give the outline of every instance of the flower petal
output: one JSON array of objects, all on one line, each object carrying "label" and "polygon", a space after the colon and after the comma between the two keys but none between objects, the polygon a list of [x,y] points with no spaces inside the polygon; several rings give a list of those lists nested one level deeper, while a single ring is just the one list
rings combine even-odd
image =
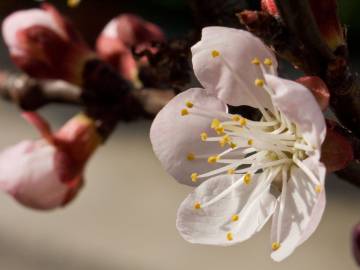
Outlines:
[{"label": "flower petal", "polygon": [[266,82],[275,92],[272,96],[273,103],[288,119],[298,125],[305,140],[317,149],[320,149],[320,147],[325,138],[326,132],[326,127],[324,118],[320,108],[311,92],[307,88],[300,84],[293,81],[282,79],[278,77],[270,75],[265,75]]},{"label": "flower petal", "polygon": [[[196,202],[204,204],[228,188],[234,183],[235,177],[227,175],[219,175],[208,180],[195,189],[183,202],[178,210],[177,219],[177,228],[184,239],[192,243],[227,246],[244,241],[260,230],[270,217],[275,209],[276,199],[269,191],[269,182],[264,186],[265,174],[255,175],[250,184],[243,184],[234,188],[221,199],[208,206],[198,209],[193,208]],[[232,218],[238,213],[235,219]]]},{"label": "flower petal", "polygon": [[[326,201],[325,196],[325,191],[323,188],[320,193],[316,193],[314,186],[305,173],[298,168],[293,168],[291,171],[291,177],[288,182],[287,191],[284,200],[284,208],[281,222],[278,221],[280,204],[278,206],[274,214],[272,228],[271,239],[272,243],[279,242],[281,246],[277,250],[272,252],[271,257],[276,261],[280,261],[286,258],[314,232],[320,222],[325,206]],[[324,169],[320,169],[320,174],[323,174]],[[323,164],[319,164],[319,168],[323,168]],[[281,224],[281,228],[278,230],[278,224]],[[278,231],[280,232],[280,235],[276,235]],[[309,161],[309,163],[314,161]]]},{"label": "flower petal", "polygon": [[56,170],[54,157],[57,149],[43,140],[40,141],[24,141],[14,146],[7,149],[0,153],[0,188],[13,196],[19,202],[26,206],[39,209],[49,209],[60,206],[63,204],[69,189],[67,185],[62,183]]},{"label": "flower petal", "polygon": [[[200,135],[203,131],[210,135],[212,131],[210,125],[212,118],[192,113],[192,110],[196,111],[196,105],[207,111],[210,115],[214,113],[214,118],[217,118],[215,111],[222,112],[226,112],[226,105],[215,97],[209,94],[206,90],[198,88],[192,88],[174,97],[157,115],[152,125],[150,132],[150,137],[154,152],[167,172],[172,175],[175,179],[181,183],[189,185],[194,185],[199,184],[191,182],[190,175],[193,173],[201,174],[219,167],[215,164],[209,164],[206,157],[218,154],[224,150],[215,142],[201,142]],[[181,116],[180,111],[185,108],[186,101],[191,101],[195,106],[193,109],[188,109],[190,115]],[[187,157],[190,153],[196,155],[194,160],[188,160]],[[204,158],[195,158],[201,155]]]},{"label": "flower petal", "polygon": [[[253,95],[267,108],[271,108],[269,95],[265,92],[260,90],[254,83],[257,78],[263,78],[259,65],[252,64],[252,59],[257,58],[262,61],[267,58],[271,59],[274,70],[277,68],[277,62],[275,57],[262,41],[248,32],[241,30],[223,27],[205,27],[202,32],[202,37],[200,41],[192,47],[192,59],[194,71],[201,84],[207,89],[219,97],[223,101],[233,106],[247,105],[258,107],[256,102],[250,97]],[[220,53],[212,56],[213,51]]]}]

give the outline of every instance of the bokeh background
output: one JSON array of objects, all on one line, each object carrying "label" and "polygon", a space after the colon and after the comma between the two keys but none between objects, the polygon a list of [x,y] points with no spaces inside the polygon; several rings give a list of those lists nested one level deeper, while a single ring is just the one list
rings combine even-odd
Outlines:
[{"label": "bokeh background", "polygon": [[[272,262],[269,256],[269,226],[250,240],[240,245],[227,248],[192,245],[184,241],[178,234],[175,227],[176,210],[179,204],[192,189],[179,185],[164,172],[153,154],[148,137],[150,121],[141,121],[129,124],[121,124],[106,145],[99,150],[89,164],[86,174],[87,181],[85,187],[76,200],[66,208],[50,212],[41,212],[30,210],[18,205],[7,195],[0,193],[0,270],[60,270],[64,269],[85,270],[113,270],[117,269],[132,270],[175,270],[260,269],[293,270],[302,269],[353,270],[357,269],[352,257],[350,247],[350,233],[353,226],[360,221],[360,190],[332,176],[327,177],[328,203],[324,217],[316,233],[288,259],[280,264]],[[64,1],[51,1],[71,18],[84,34],[89,42],[93,43],[101,28],[114,16],[123,12],[135,12],[163,27],[169,37],[184,34],[192,26],[192,17],[185,1],[177,0],[137,1],[83,0],[79,7],[75,9],[68,8]],[[0,148],[27,138],[35,138],[38,134],[18,115],[18,108],[0,100]],[[359,57],[358,52],[360,29],[360,0],[344,0],[339,2],[341,15],[345,24],[349,26],[348,33],[353,64],[359,67]],[[53,123],[54,127],[58,127],[79,109],[73,107],[52,105],[41,110],[42,114]],[[33,0],[0,0],[0,20],[13,11],[19,9],[39,5]],[[0,49],[0,69],[14,69],[1,40]]]}]

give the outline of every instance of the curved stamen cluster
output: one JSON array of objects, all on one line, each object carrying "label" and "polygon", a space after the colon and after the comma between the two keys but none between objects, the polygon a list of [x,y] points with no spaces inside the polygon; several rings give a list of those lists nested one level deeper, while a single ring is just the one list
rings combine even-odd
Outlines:
[{"label": "curved stamen cluster", "polygon": [[[259,121],[250,120],[240,115],[208,110],[194,103],[190,100],[186,102],[185,107],[180,113],[183,117],[190,114],[211,119],[211,127],[214,131],[214,136],[204,132],[199,135],[199,143],[218,143],[225,151],[207,156],[196,155],[196,153],[188,153],[186,158],[190,161],[198,159],[206,159],[209,164],[221,164],[220,167],[202,174],[194,172],[190,175],[192,181],[197,182],[198,180],[221,174],[227,174],[232,175],[233,183],[225,190],[207,202],[194,202],[194,209],[203,209],[217,202],[230,194],[233,190],[241,185],[251,185],[252,176],[256,175],[261,178],[260,184],[254,189],[249,200],[239,213],[235,213],[229,218],[229,222],[241,222],[241,219],[250,214],[252,205],[260,200],[268,185],[274,186],[282,193],[279,197],[280,206],[277,230],[281,230],[281,222],[284,209],[284,201],[291,167],[295,166],[301,169],[309,178],[312,186],[312,192],[320,193],[322,189],[320,181],[303,162],[315,149],[303,137],[297,125],[291,121],[273,105],[273,108],[265,108],[252,92],[248,91],[248,95],[252,98],[262,115]],[[258,58],[254,58],[251,63],[258,66],[259,76],[254,82],[260,91],[265,91],[270,95],[274,93],[273,89],[262,78],[264,73],[274,74],[275,72],[270,59],[264,59],[263,65]],[[231,65],[215,50],[210,54],[214,58],[219,58],[236,79],[237,73],[232,71]],[[229,231],[226,236],[227,240],[232,241],[238,232]],[[279,239],[271,245],[274,251],[281,247]]]}]

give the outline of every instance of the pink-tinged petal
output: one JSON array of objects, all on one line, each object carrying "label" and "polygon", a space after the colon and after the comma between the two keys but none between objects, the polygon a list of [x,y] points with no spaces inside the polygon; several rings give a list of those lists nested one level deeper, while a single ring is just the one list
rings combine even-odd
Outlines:
[{"label": "pink-tinged petal", "polygon": [[303,76],[305,77],[298,78],[296,81],[301,84],[308,88],[312,93],[317,101],[320,107],[323,111],[326,110],[329,104],[330,98],[330,93],[326,85],[322,79],[318,77],[314,76]]},{"label": "pink-tinged petal", "polygon": [[255,80],[263,78],[259,65],[252,64],[253,59],[257,58],[261,63],[267,58],[271,59],[274,70],[277,68],[277,62],[275,57],[271,51],[265,46],[261,40],[248,32],[241,30],[223,27],[205,27],[202,32],[202,37],[200,41],[192,47],[192,61],[195,74],[202,86],[218,96],[220,99],[228,104],[236,106],[243,105],[258,106],[251,95],[255,96],[264,107],[271,108],[271,101],[268,94],[255,85]]},{"label": "pink-tinged petal", "polygon": [[208,180],[195,189],[183,202],[178,210],[177,219],[177,228],[184,239],[192,243],[227,246],[235,244],[246,240],[260,230],[272,215],[276,204],[276,198],[269,192],[270,184],[264,184],[265,179],[263,174],[254,176],[249,184],[243,184],[234,188],[221,199],[208,206],[202,207],[198,209],[194,207],[196,203],[203,205],[230,187],[234,182],[236,176],[222,175],[214,177]]},{"label": "pink-tinged petal", "polygon": [[[279,223],[279,213],[280,203],[278,206],[274,214],[272,227],[271,238],[271,243],[280,243],[280,247],[272,252],[271,256],[274,261],[281,261],[287,257],[300,245],[309,238],[318,226],[324,211],[326,202],[325,190],[322,186],[321,192],[316,192],[316,188],[305,173],[298,168],[293,168],[291,171],[291,177],[287,184],[287,190],[283,201],[284,207],[281,221]],[[323,165],[318,163],[314,165],[315,161],[310,159],[306,164],[308,167],[311,162],[313,164],[313,168],[318,165],[319,168],[323,168]],[[320,169],[318,177],[324,177],[325,171],[324,169]],[[278,228],[278,224],[280,224],[281,228]],[[280,234],[278,236],[278,230]]]},{"label": "pink-tinged petal", "polygon": [[28,9],[30,10],[18,11],[12,14],[5,18],[2,25],[2,31],[5,42],[10,49],[11,53],[15,54],[22,53],[19,47],[20,45],[17,39],[17,33],[31,27],[36,26],[40,26],[48,28],[56,33],[60,36],[64,37],[67,35],[60,26],[56,22],[50,13],[40,9]]},{"label": "pink-tinged petal", "polygon": [[69,189],[68,185],[61,182],[57,171],[55,167],[55,160],[56,148],[42,139],[41,141],[24,141],[14,146],[7,149],[0,153],[0,188],[13,196],[17,201],[26,206],[38,209],[51,209],[63,205],[65,199]]},{"label": "pink-tinged petal", "polygon": [[320,146],[325,139],[326,129],[325,120],[320,108],[311,92],[307,88],[300,84],[293,81],[282,79],[278,77],[270,75],[265,75],[266,81],[267,83],[274,92],[272,99],[274,104],[290,121],[295,123],[300,129],[301,134],[306,141],[317,149],[320,149]]},{"label": "pink-tinged petal", "polygon": [[[150,137],[154,152],[167,172],[172,175],[175,179],[181,183],[189,185],[196,185],[201,182],[202,178],[196,183],[192,182],[190,177],[192,173],[196,173],[201,174],[217,168],[217,165],[207,163],[207,157],[218,154],[225,150],[216,142],[201,142],[200,133],[205,132],[212,136],[217,136],[215,132],[211,130],[210,125],[213,118],[218,118],[214,111],[226,112],[226,105],[215,97],[209,94],[206,90],[198,88],[192,88],[174,97],[157,115],[152,125],[150,132]],[[181,117],[181,110],[184,109],[187,101],[194,103],[194,108],[188,109],[189,114]],[[204,110],[211,116],[205,117],[192,112],[197,110],[197,105]],[[194,160],[187,160],[189,154],[196,155]],[[195,158],[201,155],[203,158]]]},{"label": "pink-tinged petal", "polygon": [[22,112],[21,114],[22,116],[27,122],[36,127],[42,136],[44,138],[50,142],[52,141],[52,137],[53,137],[51,129],[49,123],[37,113],[35,112],[27,111],[29,112]]}]

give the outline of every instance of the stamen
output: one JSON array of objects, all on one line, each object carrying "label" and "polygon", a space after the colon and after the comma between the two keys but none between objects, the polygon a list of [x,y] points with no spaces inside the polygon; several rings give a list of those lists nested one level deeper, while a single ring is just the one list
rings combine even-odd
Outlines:
[{"label": "stamen", "polygon": [[321,193],[322,191],[322,186],[320,185],[316,185],[315,190],[316,193]]},{"label": "stamen", "polygon": [[192,173],[191,176],[192,183],[193,181],[194,183],[197,182],[198,178],[198,173]]},{"label": "stamen", "polygon": [[186,109],[182,109],[181,112],[181,116],[185,116],[189,114],[189,111]]},{"label": "stamen", "polygon": [[195,159],[195,155],[192,153],[188,153],[187,158],[187,160],[191,161]]},{"label": "stamen", "polygon": [[251,139],[249,139],[247,143],[249,146],[253,145],[253,140]]},{"label": "stamen", "polygon": [[232,121],[237,122],[241,120],[239,119],[243,118],[239,115],[234,115],[231,117]]},{"label": "stamen", "polygon": [[214,50],[211,52],[211,56],[214,58],[218,57],[219,55],[220,57],[220,52],[216,50]]},{"label": "stamen", "polygon": [[188,101],[186,103],[186,107],[191,108],[195,105],[192,103],[193,102]]},{"label": "stamen", "polygon": [[216,133],[219,135],[223,135],[225,132],[225,130],[223,126],[218,126],[220,127],[215,128]]},{"label": "stamen", "polygon": [[231,221],[234,222],[235,222],[239,220],[239,215],[235,214],[233,216],[232,214]]},{"label": "stamen", "polygon": [[274,251],[278,250],[281,246],[282,245],[278,242],[273,242],[271,246],[272,250]]},{"label": "stamen", "polygon": [[255,65],[260,65],[260,62],[258,58],[256,57],[250,62]]},{"label": "stamen", "polygon": [[201,209],[201,204],[199,202],[195,202],[194,207],[196,209]]},{"label": "stamen", "polygon": [[220,158],[219,156],[210,156],[208,159],[208,163],[212,164],[217,162]]},{"label": "stamen", "polygon": [[235,171],[237,171],[233,168],[231,168],[227,170],[227,174],[231,175],[235,174]]},{"label": "stamen", "polygon": [[208,136],[206,132],[203,132],[203,134],[202,132],[200,136],[202,141],[206,141],[208,138]]},{"label": "stamen", "polygon": [[212,120],[211,125],[212,130],[213,129],[218,128],[221,124],[220,120],[219,120],[215,118],[215,119]]},{"label": "stamen", "polygon": [[264,80],[260,79],[256,79],[254,83],[255,83],[255,85],[259,87],[263,87],[265,83]]},{"label": "stamen", "polygon": [[247,122],[248,121],[244,118],[241,118],[239,121],[241,127],[246,126]]},{"label": "stamen", "polygon": [[233,234],[230,232],[228,232],[226,236],[226,237],[228,241],[232,241],[233,239]]},{"label": "stamen", "polygon": [[245,184],[247,185],[250,184],[251,180],[251,175],[248,173],[246,173],[243,178],[244,185]]},{"label": "stamen", "polygon": [[270,66],[272,65],[272,60],[269,58],[265,58],[264,60],[264,64]]}]

